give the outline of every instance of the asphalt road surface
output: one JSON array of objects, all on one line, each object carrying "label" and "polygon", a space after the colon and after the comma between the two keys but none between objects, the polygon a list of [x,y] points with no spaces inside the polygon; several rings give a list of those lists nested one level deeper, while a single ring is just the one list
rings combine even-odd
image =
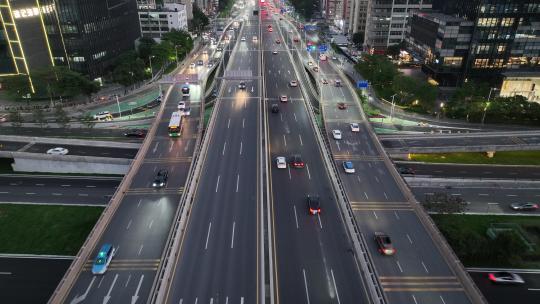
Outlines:
[{"label": "asphalt road surface", "polygon": [[[93,251],[91,258],[80,272],[65,301],[75,303],[100,303],[109,301],[113,303],[129,303],[135,298],[144,303],[149,295],[174,215],[182,194],[197,136],[200,113],[200,99],[201,89],[198,83],[190,83],[190,97],[185,99],[191,108],[191,116],[184,118],[181,138],[168,138],[168,125],[172,112],[177,110],[177,102],[183,99],[178,84],[174,85],[169,96],[165,101],[165,109],[161,120],[157,122],[157,131],[155,137],[149,139],[151,143],[143,162],[123,196],[119,207]],[[91,270],[93,260],[101,246],[106,243],[112,244],[116,249],[116,253],[106,273],[100,276],[92,275]],[[151,184],[160,169],[168,169],[169,177],[166,186],[160,189],[151,188]]]},{"label": "asphalt road surface", "polygon": [[127,138],[124,134],[129,130],[125,129],[104,129],[94,128],[90,129],[84,128],[47,128],[25,127],[12,127],[2,126],[0,129],[0,134],[5,135],[15,135],[37,137],[50,137],[83,139],[94,140],[110,140],[130,142],[141,142],[143,138]]},{"label": "asphalt road surface", "polygon": [[482,291],[489,304],[506,304],[510,303],[529,304],[535,304],[540,303],[540,273],[536,272],[533,273],[521,272],[519,270],[513,271],[520,275],[526,283],[522,285],[498,285],[490,282],[487,277],[489,270],[475,271],[469,270],[469,273],[474,280],[479,289]]},{"label": "asphalt road surface", "polygon": [[[139,149],[127,148],[97,147],[89,145],[71,145],[55,144],[37,143],[33,143],[23,151],[25,152],[34,153],[46,153],[50,149],[60,147],[68,149],[68,155],[90,156],[114,158],[126,158],[130,159],[134,158]],[[0,141],[0,151],[17,151],[26,146],[29,142]]]},{"label": "asphalt road surface", "polygon": [[415,175],[420,176],[447,177],[477,178],[498,179],[540,179],[540,170],[538,166],[506,166],[465,164],[433,164],[425,163],[405,162],[395,161],[398,167],[409,168],[414,170]]},{"label": "asphalt road surface", "polygon": [[[174,262],[174,273],[164,303],[258,303],[260,294],[261,256],[258,244],[260,231],[259,166],[258,152],[260,111],[260,86],[258,78],[247,78],[245,91],[237,87],[241,80],[223,79],[216,106],[214,106],[215,123],[208,150],[189,215],[188,222],[182,237],[180,252]],[[232,39],[223,56],[229,56],[229,62],[225,74],[234,74],[238,71],[250,71],[254,77],[260,74],[258,44],[252,42],[251,37],[258,36],[258,19],[252,18],[244,22],[241,28],[234,33],[236,39]],[[249,37],[244,41],[239,41],[242,36]]]},{"label": "asphalt road surface", "polygon": [[72,259],[54,258],[30,258],[0,257],[0,303],[10,303],[25,304],[46,303],[72,261]]},{"label": "asphalt road surface", "polygon": [[47,176],[10,174],[11,175],[0,175],[0,203],[16,203],[49,204],[84,205],[98,205],[102,206],[107,205],[116,188],[120,182],[120,178],[98,177],[80,177],[58,176],[51,175]]},{"label": "asphalt road surface", "polygon": [[[277,281],[276,298],[281,303],[367,303],[367,293],[357,265],[350,251],[351,242],[347,235],[329,179],[327,175],[301,91],[299,87],[290,87],[289,82],[299,78],[296,74],[285,43],[276,44],[276,40],[284,41],[278,30],[278,23],[263,15],[263,36],[264,64],[269,132],[269,139],[271,166],[271,188],[273,217],[275,257],[275,274]],[[282,169],[277,168],[275,159],[280,155],[289,159],[294,155],[300,155],[305,163],[305,168],[301,169],[290,168]],[[320,196],[322,213],[318,215],[309,215],[306,200],[307,195]],[[280,113],[272,113],[271,108],[272,104],[278,105]],[[280,95],[286,95],[289,102],[279,102]],[[273,33],[267,30],[268,25],[273,25]],[[306,85],[301,80],[299,86]],[[274,49],[278,54],[273,54]]]},{"label": "asphalt road surface", "polygon": [[[462,304],[470,302],[460,282],[449,267],[422,224],[401,192],[389,170],[375,146],[372,137],[368,136],[367,122],[361,119],[359,105],[354,101],[351,91],[343,87],[336,87],[333,80],[341,78],[327,61],[311,60],[320,66],[320,72],[314,75],[323,74],[330,84],[321,84],[322,98],[322,106],[328,140],[332,151],[336,166],[360,228],[367,241],[369,251],[386,296],[390,303],[448,303]],[[372,235],[377,231],[386,233],[391,237],[397,252],[394,256],[383,256],[378,252]],[[356,170],[355,174],[346,174],[342,167],[342,161],[352,161]],[[360,122],[360,132],[356,133],[351,132],[349,122]],[[343,136],[341,140],[334,140],[331,133],[333,129],[341,130]],[[342,111],[337,108],[337,102],[344,102],[348,107]],[[314,53],[312,58],[318,58],[318,54]],[[341,83],[345,84],[346,79],[341,79]],[[302,47],[300,52],[305,53]]]}]

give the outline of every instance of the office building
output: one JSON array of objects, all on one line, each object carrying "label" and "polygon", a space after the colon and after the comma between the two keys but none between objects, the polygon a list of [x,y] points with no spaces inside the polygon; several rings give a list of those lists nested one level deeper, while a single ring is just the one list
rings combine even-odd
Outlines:
[{"label": "office building", "polygon": [[347,31],[351,37],[355,33],[359,32],[365,35],[366,29],[366,22],[368,13],[368,9],[369,5],[372,0],[349,0],[348,13],[348,22]]},{"label": "office building", "polygon": [[432,5],[430,0],[371,0],[369,8],[366,31],[366,44],[370,52],[375,53],[383,54],[388,46],[398,44],[404,40],[409,18],[415,11],[430,9]]},{"label": "office building", "polygon": [[21,74],[28,75],[30,84],[32,84],[32,71],[54,65],[65,65],[71,69],[87,75],[93,79],[98,78],[104,74],[120,53],[134,48],[136,39],[140,38],[140,30],[138,26],[137,6],[135,1],[111,0],[105,1],[93,0],[0,0],[0,19],[2,32],[0,54],[0,68],[3,75]]},{"label": "office building", "polygon": [[152,38],[158,42],[160,41],[163,34],[169,32],[174,29],[177,30],[188,30],[186,6],[184,4],[174,3],[165,3],[152,9],[149,7],[145,9],[139,10],[139,19],[142,36]]}]

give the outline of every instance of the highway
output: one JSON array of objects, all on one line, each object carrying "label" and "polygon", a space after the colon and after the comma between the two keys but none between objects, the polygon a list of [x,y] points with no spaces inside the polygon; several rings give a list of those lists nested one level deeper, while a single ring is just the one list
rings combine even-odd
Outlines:
[{"label": "highway", "polygon": [[[360,107],[353,98],[352,93],[347,87],[335,87],[332,80],[328,85],[321,84],[321,100],[326,133],[340,177],[360,228],[367,241],[370,253],[380,281],[389,303],[454,303],[458,304],[471,302],[464,290],[463,286],[443,257],[444,253],[439,250],[411,206],[402,193],[390,171],[395,169],[389,167],[383,160],[383,156],[374,143],[374,137],[370,136],[366,121],[362,119]],[[373,234],[377,231],[384,232],[390,236],[397,251],[392,257],[380,255],[373,240]],[[344,86],[347,80],[340,77],[329,62],[321,61],[320,70],[328,80],[340,79]],[[352,161],[356,170],[356,174],[345,174],[342,168],[342,161]],[[342,131],[343,136],[342,140],[333,140],[331,132],[334,128]],[[348,125],[352,122],[359,122],[361,132],[353,133]],[[338,102],[347,103],[347,109],[341,111],[337,107]],[[305,47],[299,46],[300,54],[305,55]],[[314,57],[319,57],[315,52]]]},{"label": "highway", "polygon": [[[259,287],[262,274],[262,254],[258,248],[261,222],[260,215],[260,165],[259,152],[261,110],[260,63],[259,44],[252,42],[252,36],[258,36],[258,19],[252,17],[243,23],[241,29],[235,31],[235,38],[229,43],[237,45],[231,50],[227,48],[223,56],[229,60],[213,112],[208,149],[196,190],[180,245],[180,252],[174,259],[174,273],[165,298],[165,303],[259,303],[261,291]],[[244,71],[249,71],[252,77],[238,78],[233,75],[244,75]],[[241,81],[245,81],[246,87],[244,91],[238,87]],[[246,37],[246,41],[241,41],[240,37]]]},{"label": "highway", "polygon": [[[167,129],[171,113],[177,110],[177,102],[182,99],[180,85],[174,84],[165,100],[163,116],[156,123],[156,133],[154,137],[145,139],[151,141],[141,163],[126,191],[121,194],[119,206],[97,243],[93,246],[93,250],[83,269],[76,274],[77,278],[73,285],[69,285],[70,293],[62,301],[72,303],[105,303],[110,302],[114,303],[145,302],[149,295],[169,231],[171,223],[182,194],[198,132],[200,112],[200,97],[201,91],[199,83],[190,83],[191,93],[188,104],[191,108],[191,116],[184,119],[181,138],[169,138]],[[110,243],[115,247],[116,253],[106,274],[99,276],[92,275],[90,269],[98,250],[105,243]],[[159,169],[167,169],[169,173],[168,183],[161,189],[152,189],[151,184]],[[194,57],[204,59],[204,54]]]},{"label": "highway", "polygon": [[488,165],[466,164],[445,164],[439,163],[435,164],[403,161],[393,161],[399,167],[413,169],[416,176],[449,177],[475,178],[498,179],[540,179],[540,166]]},{"label": "highway", "polygon": [[0,303],[6,303],[29,304],[42,303],[46,303],[60,280],[72,261],[70,257],[34,257],[30,256],[26,257],[16,257],[0,256]]},{"label": "highway", "polygon": [[89,205],[94,205],[103,206],[107,205],[116,188],[120,182],[121,178],[111,177],[60,176],[51,175],[47,176],[32,175],[10,174],[8,175],[0,175],[0,203],[18,203],[41,204]]},{"label": "highway", "polygon": [[509,270],[520,275],[526,283],[522,285],[500,285],[492,284],[487,277],[487,273],[491,270],[487,269],[468,269],[469,273],[490,304],[506,304],[510,303],[531,304],[540,303],[540,273],[537,271],[531,271]]},{"label": "highway", "polygon": [[[286,43],[275,44],[276,39],[284,41],[279,32],[277,23],[263,13],[262,18],[264,60],[266,107],[269,131],[268,135],[271,181],[272,221],[274,233],[275,277],[277,284],[275,293],[277,303],[367,303],[367,293],[357,265],[351,253],[351,241],[348,237],[338,207],[307,112],[306,103],[299,87],[289,87],[289,80],[298,79],[289,56]],[[297,154],[301,156],[306,165],[303,169],[288,168],[278,169],[275,162],[276,157],[282,156],[288,159]],[[310,216],[306,203],[306,195],[320,196],[322,214]],[[280,113],[272,113],[271,108],[272,104],[278,104]],[[282,104],[278,97],[283,94],[288,97],[288,102]],[[273,32],[267,31],[268,25],[273,25]],[[277,49],[277,54],[272,53]]]}]

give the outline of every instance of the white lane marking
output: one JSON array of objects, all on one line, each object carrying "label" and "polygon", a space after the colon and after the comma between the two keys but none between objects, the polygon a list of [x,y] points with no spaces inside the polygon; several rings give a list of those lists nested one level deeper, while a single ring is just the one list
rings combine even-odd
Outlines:
[{"label": "white lane marking", "polygon": [[516,197],[519,195],[512,194],[508,194],[505,196],[512,197]]},{"label": "white lane marking", "polygon": [[206,241],[205,246],[205,251],[207,248],[209,239],[211,228],[211,222],[209,223],[209,227],[208,229]]},{"label": "white lane marking", "polygon": [[378,217],[375,211],[373,211],[373,216],[374,214],[375,219],[378,219]]},{"label": "white lane marking", "polygon": [[11,272],[0,272],[0,275],[10,275],[13,273]]},{"label": "white lane marking", "polygon": [[429,274],[429,272],[426,266],[423,261],[421,263],[427,274],[428,272]]},{"label": "white lane marking", "polygon": [[153,224],[154,220],[151,220],[148,226],[148,229],[152,229],[151,228]]},{"label": "white lane marking", "polygon": [[27,192],[29,193],[24,193],[27,195],[34,195],[37,193]]},{"label": "white lane marking", "polygon": [[97,288],[99,289],[103,280],[104,276],[102,276],[98,284]]},{"label": "white lane marking", "polygon": [[61,185],[61,187],[70,187],[72,185]]},{"label": "white lane marking", "polygon": [[242,152],[243,144],[241,141],[240,146],[240,150],[239,154],[242,155]]},{"label": "white lane marking", "polygon": [[394,211],[394,214],[397,220],[401,219],[400,218],[397,212],[398,211]]},{"label": "white lane marking", "polygon": [[210,298],[210,304],[213,304],[214,303],[214,299],[212,298]]},{"label": "white lane marking", "polygon": [[156,144],[153,150],[154,155],[155,154],[159,145],[160,142],[158,142],[160,141],[156,142]]},{"label": "white lane marking", "polygon": [[320,217],[320,215],[321,214],[317,213],[317,216],[320,228],[323,229],[322,224]]},{"label": "white lane marking", "polygon": [[361,183],[361,179],[360,176],[357,176],[358,182]]},{"label": "white lane marking", "polygon": [[137,208],[139,208],[141,203],[142,199],[139,199],[137,206]]},{"label": "white lane marking", "polygon": [[231,249],[235,248],[234,247],[234,243],[235,229],[235,222],[233,222],[232,234],[231,241]]},{"label": "white lane marking", "polygon": [[143,248],[143,245],[140,246],[137,256],[138,255],[139,257],[141,253]]},{"label": "white lane marking", "polygon": [[0,192],[0,194],[9,194],[9,192],[8,192],[2,191],[4,192]]},{"label": "white lane marking", "polygon": [[489,196],[489,194],[481,193],[477,194],[480,196]]},{"label": "white lane marking", "polygon": [[126,225],[126,230],[130,230],[129,229],[131,225],[132,221],[130,218],[130,222],[129,220],[127,227]]},{"label": "white lane marking", "polygon": [[396,263],[401,273],[403,273],[403,270],[399,262],[400,261],[396,261]]},{"label": "white lane marking", "polygon": [[127,287],[129,283],[131,278],[131,274],[129,274],[128,278],[124,286],[125,287]]},{"label": "white lane marking", "polygon": [[[94,276],[91,281],[84,294],[80,296],[74,298],[70,303],[71,304],[77,304],[85,300],[96,278],[95,276]],[[100,282],[101,284],[101,281]]]},{"label": "white lane marking", "polygon": [[386,192],[383,192],[384,195],[387,200],[388,200],[388,196],[387,196]]},{"label": "white lane marking", "polygon": [[299,134],[300,145],[303,146],[303,142],[302,139],[301,134]]},{"label": "white lane marking", "polygon": [[283,116],[281,112],[280,115],[281,121],[283,121]]},{"label": "white lane marking", "polygon": [[239,174],[237,174],[236,188],[236,192],[238,192],[239,188]]},{"label": "white lane marking", "polygon": [[105,304],[109,301],[111,297],[110,295],[115,284],[118,277],[118,274],[116,274],[114,278],[110,288],[106,296],[104,297],[103,304]]},{"label": "white lane marking", "polygon": [[230,127],[230,119],[228,119],[227,129],[228,128]]},{"label": "white lane marking", "polygon": [[364,192],[366,199],[370,199],[369,198],[366,192]]},{"label": "white lane marking", "polygon": [[144,278],[144,274],[142,274],[140,279],[136,290],[134,295],[132,297],[131,304],[135,304],[139,298],[139,296],[138,296],[142,282]]},{"label": "white lane marking", "polygon": [[174,145],[174,142],[172,142],[170,143],[169,152],[171,152]]},{"label": "white lane marking", "polygon": [[286,147],[287,145],[285,134],[283,134],[283,138],[284,144]]},{"label": "white lane marking", "polygon": [[296,228],[299,229],[298,219],[297,217],[297,213],[295,205],[293,205],[294,214],[295,216]]},{"label": "white lane marking", "polygon": [[338,304],[342,303],[340,301],[339,293],[337,288],[335,279],[334,274],[332,269],[331,268],[331,273],[334,287],[335,293],[336,291],[336,296]]},{"label": "white lane marking", "polygon": [[376,182],[380,183],[380,182],[377,176],[375,176],[375,178]]},{"label": "white lane marking", "polygon": [[293,113],[294,119],[296,122],[297,120],[297,118],[295,113]]},{"label": "white lane marking", "polygon": [[304,282],[305,286],[305,290],[306,294],[307,303],[310,304],[310,301],[308,288],[306,276],[305,269],[302,269],[303,273]]},{"label": "white lane marking", "polygon": [[415,304],[419,304],[418,303],[414,295],[412,295],[413,300]]},{"label": "white lane marking", "polygon": [[241,297],[241,300],[240,304],[244,304],[244,297]]},{"label": "white lane marking", "polygon": [[447,303],[445,302],[443,297],[442,296],[441,294],[440,298],[442,303],[445,304]]},{"label": "white lane marking", "polygon": [[35,184],[35,186],[44,186],[44,184]]},{"label": "white lane marking", "polygon": [[225,142],[222,150],[222,155],[224,155],[226,148],[227,142]]},{"label": "white lane marking", "polygon": [[245,120],[243,117],[242,122],[242,128],[246,127],[245,126]]},{"label": "white lane marking", "polygon": [[406,236],[411,244],[413,244],[413,242],[411,238],[407,233]]},{"label": "white lane marking", "polygon": [[85,197],[90,195],[88,194],[82,193],[78,193],[78,196],[82,196]]},{"label": "white lane marking", "polygon": [[528,288],[529,291],[540,291],[540,288]]},{"label": "white lane marking", "polygon": [[288,171],[289,179],[292,179],[291,174],[290,167],[289,166],[287,167]]},{"label": "white lane marking", "polygon": [[215,192],[217,193],[219,188],[220,176],[219,174],[218,177],[216,184]]},{"label": "white lane marking", "polygon": [[309,171],[309,166],[310,165],[306,164],[307,174],[308,172],[308,178],[311,179],[310,170]]},{"label": "white lane marking", "polygon": [[85,187],[90,188],[94,188],[97,186],[92,185],[88,185]]},{"label": "white lane marking", "polygon": [[338,151],[341,151],[340,145],[338,141],[336,141],[336,145],[338,149]]},{"label": "white lane marking", "polygon": [[52,193],[53,196],[60,196],[63,194],[61,193]]},{"label": "white lane marking", "polygon": [[227,295],[225,304],[228,304],[228,297]]}]

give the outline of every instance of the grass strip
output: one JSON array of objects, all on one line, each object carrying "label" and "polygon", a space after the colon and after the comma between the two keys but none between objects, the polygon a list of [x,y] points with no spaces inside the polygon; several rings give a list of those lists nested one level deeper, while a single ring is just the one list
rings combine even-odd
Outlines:
[{"label": "grass strip", "polygon": [[0,209],[0,252],[4,253],[21,254],[71,255],[75,255],[85,240],[101,214],[104,208],[100,207],[44,205],[16,204],[1,204]]},{"label": "grass strip", "polygon": [[499,151],[491,158],[487,157],[486,153],[476,152],[450,153],[440,153],[418,154],[410,154],[409,160],[430,163],[450,163],[473,164],[487,164],[510,165],[540,165],[540,151]]}]

